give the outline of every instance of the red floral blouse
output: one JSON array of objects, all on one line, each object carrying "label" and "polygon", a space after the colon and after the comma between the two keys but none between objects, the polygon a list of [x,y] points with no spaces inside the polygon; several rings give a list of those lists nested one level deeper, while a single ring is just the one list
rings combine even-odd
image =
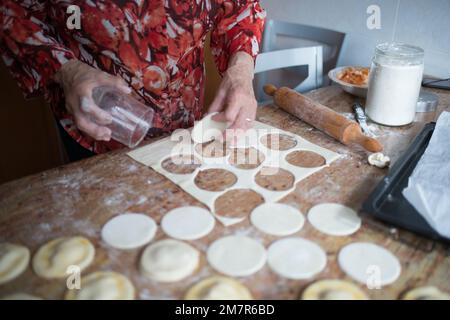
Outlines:
[{"label": "red floral blouse", "polygon": [[[258,52],[266,13],[260,6],[258,0],[107,0],[98,1],[92,0],[66,1],[62,0],[2,0],[0,4],[0,50],[3,60],[28,98],[44,94],[57,118],[68,133],[81,145],[97,153],[101,153],[121,146],[117,141],[97,142],[78,131],[66,109],[62,88],[51,79],[65,61],[76,58],[94,67],[122,77],[142,100],[155,110],[154,128],[148,134],[155,135],[183,127],[190,127],[201,115],[203,105],[204,77],[204,46],[206,35],[212,29],[211,42],[212,52],[219,71],[224,73],[231,55],[239,51],[244,51],[255,57]],[[72,13],[65,13],[71,3],[80,7],[81,28],[70,30],[65,23]]]}]

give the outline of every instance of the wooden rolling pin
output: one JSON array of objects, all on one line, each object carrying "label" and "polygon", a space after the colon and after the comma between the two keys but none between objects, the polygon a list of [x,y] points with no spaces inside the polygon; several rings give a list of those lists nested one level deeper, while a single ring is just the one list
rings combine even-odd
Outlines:
[{"label": "wooden rolling pin", "polygon": [[360,145],[367,150],[373,152],[380,152],[383,148],[381,143],[375,139],[364,135],[358,123],[350,120],[340,114],[321,104],[316,102],[301,94],[287,87],[282,87],[278,89],[274,86],[269,84],[264,86],[264,90],[268,95],[273,96],[274,103],[280,108],[322,131],[346,145],[355,143]]}]

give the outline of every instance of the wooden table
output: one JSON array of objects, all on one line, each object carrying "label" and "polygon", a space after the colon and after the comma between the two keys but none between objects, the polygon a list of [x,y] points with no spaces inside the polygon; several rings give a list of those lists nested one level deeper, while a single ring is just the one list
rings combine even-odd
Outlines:
[{"label": "wooden table", "polygon": [[[262,241],[267,246],[277,238],[261,234],[247,222],[226,228],[218,224],[209,236],[191,243],[203,253],[202,266],[196,274],[186,280],[171,284],[161,284],[150,281],[139,274],[137,266],[142,249],[122,251],[107,247],[100,239],[101,226],[112,217],[126,211],[141,212],[150,215],[158,222],[165,213],[174,208],[189,205],[202,205],[171,182],[154,171],[134,161],[126,155],[126,150],[101,155],[17,180],[0,186],[0,242],[5,241],[27,245],[33,254],[45,242],[58,236],[83,235],[90,239],[97,248],[94,263],[84,272],[88,273],[98,270],[112,270],[120,272],[129,277],[134,284],[141,299],[166,299],[181,298],[186,290],[195,282],[215,273],[205,262],[204,253],[209,243],[221,236],[235,233],[244,234]],[[351,280],[337,267],[337,254],[344,245],[357,241],[369,241],[383,246],[392,252],[400,259],[402,266],[401,277],[393,284],[378,290],[369,290],[365,287],[360,287],[372,298],[396,299],[405,289],[425,285],[435,285],[450,293],[450,259],[447,247],[412,235],[408,243],[397,240],[384,230],[383,226],[365,217],[362,228],[354,235],[347,237],[332,237],[321,234],[307,223],[296,235],[314,240],[326,250],[328,258],[326,269],[315,278],[307,281],[294,281],[281,278],[270,271],[267,265],[254,275],[240,280],[251,289],[255,298],[276,299],[296,299],[308,283],[325,278],[337,278]],[[296,206],[305,214],[315,204],[326,202],[339,202],[359,210],[362,203],[387,171],[369,166],[367,162],[367,154],[364,150],[347,147],[273,106],[266,106],[259,109],[258,120],[295,133],[321,146],[340,153],[342,157],[330,166],[299,182],[295,190],[281,201]],[[425,123],[434,120],[442,110],[450,111],[450,94],[445,91],[434,90],[440,97],[439,112],[418,116],[413,124],[399,128],[389,128],[371,124],[375,133],[385,146],[385,152],[395,161],[406,148]],[[0,296],[15,292],[26,292],[48,299],[62,299],[65,291],[65,279],[49,281],[37,277],[30,267],[18,279],[0,286]],[[336,87],[327,87],[308,93],[310,97],[350,117],[353,98]],[[157,239],[165,237],[159,228]]]}]

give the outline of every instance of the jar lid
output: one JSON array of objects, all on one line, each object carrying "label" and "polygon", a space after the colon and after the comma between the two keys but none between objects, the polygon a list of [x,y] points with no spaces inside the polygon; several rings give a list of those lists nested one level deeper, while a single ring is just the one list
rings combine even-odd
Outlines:
[{"label": "jar lid", "polygon": [[383,43],[376,46],[375,52],[378,57],[382,62],[387,64],[402,65],[414,65],[423,64],[424,54],[424,50],[421,48],[416,46],[400,43]]},{"label": "jar lid", "polygon": [[436,94],[424,91],[421,91],[420,94],[419,99],[417,103],[416,112],[431,112],[436,110],[438,105],[439,99],[439,98]]}]

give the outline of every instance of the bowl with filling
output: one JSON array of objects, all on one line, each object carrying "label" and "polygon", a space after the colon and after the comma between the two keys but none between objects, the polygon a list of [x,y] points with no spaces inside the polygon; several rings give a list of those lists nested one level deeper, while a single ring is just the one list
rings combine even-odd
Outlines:
[{"label": "bowl with filling", "polygon": [[353,95],[360,97],[365,98],[367,94],[370,68],[366,67],[354,66],[345,66],[336,68],[330,71],[328,75],[331,80],[343,88],[343,90]]}]

